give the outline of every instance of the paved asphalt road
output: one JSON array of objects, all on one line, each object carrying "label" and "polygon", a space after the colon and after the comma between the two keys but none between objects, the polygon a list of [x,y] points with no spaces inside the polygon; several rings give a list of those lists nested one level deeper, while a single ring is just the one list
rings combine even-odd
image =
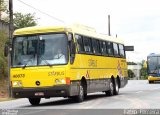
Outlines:
[{"label": "paved asphalt road", "polygon": [[[27,99],[18,99],[10,101],[2,102],[0,102],[0,109],[2,109],[0,113],[0,114],[7,115],[4,113],[15,113],[15,115],[55,115],[53,114],[60,115],[71,115],[69,114],[77,115],[84,114],[93,114],[97,115],[109,113],[107,115],[113,114],[117,115],[126,114],[135,114],[138,112],[142,114],[143,113],[150,114],[160,114],[160,110],[156,109],[160,109],[160,83],[148,84],[148,81],[144,80],[130,80],[125,88],[120,89],[119,95],[108,97],[103,93],[95,93],[91,94],[86,98],[84,102],[80,103],[76,103],[72,100],[67,98],[60,98],[42,99],[40,105],[38,106],[31,106]],[[128,110],[132,109],[132,111]],[[144,111],[139,111],[142,110]],[[146,112],[147,109],[147,113]]]}]

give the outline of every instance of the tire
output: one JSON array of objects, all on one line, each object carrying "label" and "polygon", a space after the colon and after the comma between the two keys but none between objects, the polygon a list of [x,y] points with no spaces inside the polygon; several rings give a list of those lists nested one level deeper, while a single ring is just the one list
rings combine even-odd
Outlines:
[{"label": "tire", "polygon": [[107,94],[105,95],[109,96],[113,96],[114,94],[114,85],[112,79],[109,84],[109,90],[104,92]]},{"label": "tire", "polygon": [[77,102],[82,102],[84,99],[84,88],[81,84],[79,87],[79,92],[77,96],[76,97]]},{"label": "tire", "polygon": [[84,87],[84,98],[87,98],[87,85],[84,85],[83,89]]},{"label": "tire", "polygon": [[119,88],[118,81],[119,80],[115,79],[114,86],[114,95],[118,95],[119,93]]},{"label": "tire", "polygon": [[87,93],[84,93],[84,98],[87,98]]},{"label": "tire", "polygon": [[35,105],[33,106],[38,105],[39,105],[41,98],[29,98],[29,100],[30,104]]},{"label": "tire", "polygon": [[149,85],[150,84],[154,83],[154,81],[149,81]]}]

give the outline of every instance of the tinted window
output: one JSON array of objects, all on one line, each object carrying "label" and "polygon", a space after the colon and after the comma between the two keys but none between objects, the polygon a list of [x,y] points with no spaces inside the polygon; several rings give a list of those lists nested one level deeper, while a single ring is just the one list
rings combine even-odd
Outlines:
[{"label": "tinted window", "polygon": [[83,37],[84,50],[86,53],[92,53],[91,43],[91,39],[88,37]]},{"label": "tinted window", "polygon": [[121,57],[125,57],[125,55],[124,46],[120,44],[119,45],[119,53]]},{"label": "tinted window", "polygon": [[102,55],[107,55],[107,53],[106,42],[104,41],[100,41],[100,48]]},{"label": "tinted window", "polygon": [[99,40],[93,39],[92,40],[93,53],[99,55],[101,54],[100,49]]},{"label": "tinted window", "polygon": [[148,73],[155,74],[159,74],[160,72],[160,57],[158,56],[149,56],[147,62],[148,60]]},{"label": "tinted window", "polygon": [[113,56],[113,43],[109,42],[107,42],[107,48],[108,54],[109,56]]},{"label": "tinted window", "polygon": [[38,41],[38,37],[36,36],[24,36],[22,37],[17,37],[14,39],[13,48],[14,46],[13,50],[14,54],[13,52],[12,65],[13,67],[24,66],[24,65],[29,66],[33,66],[37,65],[37,51]]},{"label": "tinted window", "polygon": [[[67,41],[67,39],[66,34],[45,34],[41,35],[25,36],[23,36],[14,38],[13,46],[12,65],[13,67],[17,67],[34,66],[41,65],[66,64],[68,60]],[[58,53],[60,54],[58,58],[55,58],[55,57]]]},{"label": "tinted window", "polygon": [[118,44],[114,43],[113,44],[114,54],[115,56],[119,56]]},{"label": "tinted window", "polygon": [[77,41],[77,44],[78,52],[84,52],[84,49],[82,36],[78,35],[75,36],[75,37]]}]

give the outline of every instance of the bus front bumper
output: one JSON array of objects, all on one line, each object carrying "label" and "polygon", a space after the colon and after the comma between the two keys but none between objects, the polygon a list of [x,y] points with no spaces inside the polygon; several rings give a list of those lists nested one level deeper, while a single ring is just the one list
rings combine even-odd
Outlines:
[{"label": "bus front bumper", "polygon": [[148,81],[160,81],[160,77],[158,77],[148,76]]},{"label": "bus front bumper", "polygon": [[34,98],[32,97],[42,98],[57,97],[65,97],[70,95],[70,86],[68,85],[65,85],[61,86],[48,87],[44,88],[12,88],[12,96],[15,98],[32,98],[30,97]]}]

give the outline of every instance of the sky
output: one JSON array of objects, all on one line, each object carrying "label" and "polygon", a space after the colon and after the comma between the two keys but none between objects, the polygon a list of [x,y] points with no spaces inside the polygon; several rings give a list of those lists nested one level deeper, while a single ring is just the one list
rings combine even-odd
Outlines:
[{"label": "sky", "polygon": [[35,13],[36,18],[39,26],[51,26],[65,24],[78,23],[95,28],[97,32],[101,33],[108,34],[108,15],[110,15],[111,25],[111,35],[115,37],[117,33],[117,35],[124,40],[125,45],[134,45],[134,52],[127,52],[127,61],[141,62],[142,60],[146,60],[147,55],[151,53],[160,53],[160,44],[159,46],[160,40],[160,0],[13,0],[13,12],[30,13]]}]

